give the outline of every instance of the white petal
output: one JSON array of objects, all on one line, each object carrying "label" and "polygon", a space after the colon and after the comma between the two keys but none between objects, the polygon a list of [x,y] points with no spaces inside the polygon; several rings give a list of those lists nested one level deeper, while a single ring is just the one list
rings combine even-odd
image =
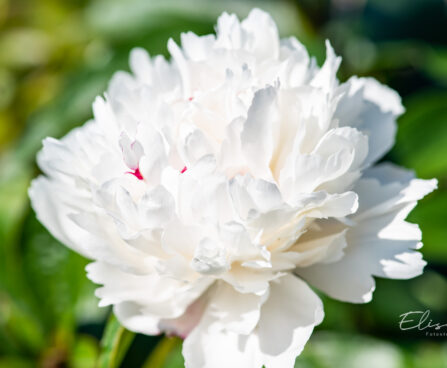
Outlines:
[{"label": "white petal", "polygon": [[173,219],[166,227],[162,239],[162,245],[167,253],[175,254],[179,254],[189,261],[192,259],[196,247],[200,241],[202,235],[200,232],[198,227],[186,225],[177,219]]},{"label": "white petal", "polygon": [[160,227],[168,222],[174,214],[175,206],[174,200],[171,194],[162,186],[158,186],[153,189],[146,192],[142,197],[138,203],[138,210],[139,220],[142,225],[147,228],[153,228]]},{"label": "white petal", "polygon": [[220,47],[231,49],[233,48],[237,49],[241,47],[242,39],[242,34],[239,21],[235,14],[229,14],[225,12],[218,18],[216,27],[217,39],[216,45]]},{"label": "white petal", "polygon": [[[170,319],[180,317],[192,303],[205,292],[213,280],[203,278],[190,285],[181,282],[168,277],[161,277],[155,273],[144,275],[137,275],[125,272],[109,264],[98,262],[87,265],[88,276],[93,282],[105,285],[96,291],[96,295],[101,299],[100,306],[115,305],[117,309],[117,316],[123,324],[134,331],[152,334],[157,333],[157,324],[163,319]],[[138,327],[137,321],[147,321]]]},{"label": "white petal", "polygon": [[208,327],[214,332],[218,332],[225,330],[245,335],[250,334],[257,325],[260,315],[261,306],[268,297],[268,292],[262,295],[250,294],[242,294],[238,292],[231,286],[225,283],[220,283],[216,288],[210,300],[207,312],[214,318],[215,322]]},{"label": "white petal", "polygon": [[[85,231],[75,224],[67,215],[75,211],[66,204],[67,197],[61,195],[65,192],[60,185],[53,183],[45,177],[39,177],[33,181],[29,190],[29,194],[32,206],[39,220],[51,233],[57,239],[72,249],[88,258],[89,256],[89,250],[85,248],[86,244],[81,241],[86,236]],[[78,199],[74,197],[74,202]]]},{"label": "white petal", "polygon": [[242,21],[241,26],[246,33],[246,44],[251,52],[252,52],[260,59],[267,59],[271,58],[276,59],[279,53],[279,40],[278,31],[275,23],[269,14],[259,9],[253,9],[250,13],[247,18]]},{"label": "white petal", "polygon": [[162,172],[167,165],[168,158],[166,154],[165,147],[162,136],[152,127],[148,125],[144,125],[139,128],[138,137],[142,144],[144,145],[145,149],[144,155],[140,156],[139,167],[141,173],[147,184],[151,186],[155,186],[160,183]]},{"label": "white petal", "polygon": [[151,62],[150,57],[148,53],[145,49],[141,48],[132,48],[129,58],[130,69],[134,75],[143,82],[149,84],[152,82],[152,75],[153,71]]},{"label": "white petal", "polygon": [[290,37],[281,40],[281,55],[280,59],[284,60],[284,59],[288,60],[288,67],[284,73],[284,77],[280,78],[281,82],[292,88],[300,86],[306,82],[310,74],[308,70],[310,59],[307,51],[303,44],[302,44],[294,37]]},{"label": "white petal", "polygon": [[242,218],[247,217],[249,211],[254,210],[262,212],[267,212],[282,207],[284,203],[279,189],[275,183],[270,182],[260,179],[256,179],[248,175],[238,175],[230,181],[230,191],[234,205],[235,205]]},{"label": "white petal", "polygon": [[198,129],[195,129],[186,133],[184,138],[181,140],[180,153],[185,163],[185,166],[190,167],[198,161],[205,156],[213,153],[211,145],[202,131]]},{"label": "white petal", "polygon": [[295,198],[293,202],[293,207],[303,215],[316,218],[341,217],[347,216],[355,212],[358,207],[358,195],[354,192],[350,191],[339,194],[330,194],[324,191],[319,191],[317,192],[302,194]]},{"label": "white petal", "polygon": [[332,298],[353,303],[364,303],[370,301],[375,288],[375,284],[370,272],[365,269],[370,261],[357,256],[353,256],[348,248],[346,249],[344,257],[338,262],[325,265],[319,264],[313,265],[307,268],[300,268],[296,270],[297,274],[307,281],[313,286],[324,292]]},{"label": "white petal", "polygon": [[266,301],[261,310],[261,316],[258,327],[257,333],[259,341],[259,348],[263,363],[270,368],[285,368],[294,366],[295,359],[302,351],[313,330],[314,326],[320,324],[324,315],[322,303],[318,297],[309,287],[306,283],[298,278],[291,275],[287,275],[279,279],[276,283],[272,283],[269,299]]},{"label": "white petal", "polygon": [[334,118],[338,119],[341,126],[350,126],[355,127],[365,133],[369,138],[369,150],[367,162],[372,163],[382,157],[393,145],[396,131],[396,118],[403,113],[404,109],[402,105],[399,95],[394,91],[371,78],[361,78],[353,77],[345,84],[339,87],[339,93],[342,94],[335,113]]},{"label": "white petal", "polygon": [[123,153],[123,158],[127,166],[131,169],[137,169],[139,162],[140,158],[144,155],[144,150],[140,142],[136,141],[131,141],[127,134],[122,133],[119,143]]},{"label": "white petal", "polygon": [[230,367],[235,368],[260,367],[262,366],[259,358],[248,353],[242,348],[239,336],[235,333],[224,331],[211,332],[207,326],[214,320],[205,316],[198,325],[187,337],[183,343],[183,347],[182,351],[185,359],[185,368],[226,368]]},{"label": "white petal", "polygon": [[182,51],[176,43],[171,39],[169,39],[168,44],[168,49],[172,57],[176,64],[180,74],[182,85],[183,97],[188,99],[191,94],[191,78],[187,62],[184,55]]},{"label": "white petal", "polygon": [[220,368],[233,367],[240,368],[265,366],[269,368],[293,368],[296,356],[300,354],[312,331],[314,326],[322,321],[323,313],[321,301],[304,282],[291,275],[279,279],[277,283],[272,284],[269,298],[261,308],[261,316],[255,332],[247,336],[228,331],[217,331],[211,327],[216,321],[210,316],[205,314],[203,319],[187,338],[183,345],[183,351],[186,367]]},{"label": "white petal", "polygon": [[331,93],[337,85],[338,82],[336,78],[336,74],[338,70],[339,66],[341,62],[341,57],[337,57],[329,41],[326,39],[326,59],[321,69],[316,74],[311,82],[311,85],[317,87],[322,88],[325,93]]},{"label": "white petal", "polygon": [[246,267],[237,264],[233,264],[230,272],[228,272],[222,275],[222,279],[234,287],[239,292],[244,294],[249,293],[249,294],[264,295],[268,290],[271,281],[281,276],[279,273],[269,270],[264,269],[260,271],[255,268]]},{"label": "white petal", "polygon": [[[312,264],[319,262],[324,263],[331,263],[339,261],[344,255],[344,249],[346,246],[346,236],[345,236],[347,229],[343,229],[342,231],[329,234],[323,230],[321,235],[316,232],[309,231],[299,238],[296,244],[288,250],[288,255],[298,267],[307,267]],[[322,227],[326,226],[323,222]]]},{"label": "white petal", "polygon": [[131,331],[144,334],[151,335],[156,335],[161,332],[159,326],[160,321],[160,317],[152,315],[147,313],[143,313],[141,306],[136,303],[130,302],[123,302],[113,305],[113,313],[124,327]]},{"label": "white petal", "polygon": [[206,59],[212,49],[215,39],[214,35],[198,36],[191,32],[181,33],[181,41],[182,47],[188,59],[196,61]]},{"label": "white petal", "polygon": [[232,50],[243,50],[252,54],[260,60],[271,59],[277,58],[279,54],[279,42],[278,31],[275,23],[269,14],[259,9],[253,9],[250,13],[247,18],[240,23],[236,16],[232,14],[223,13],[218,20],[216,29],[217,37],[216,45],[219,47]]},{"label": "white petal", "polygon": [[95,122],[99,125],[102,131],[109,137],[111,142],[116,142],[122,130],[121,129],[120,125],[116,120],[115,116],[111,107],[109,103],[102,98],[104,97],[98,96],[95,100],[93,104],[93,113],[95,118]]},{"label": "white petal", "polygon": [[367,150],[367,141],[365,136],[355,129],[349,128],[338,128],[328,131],[320,141],[315,149],[309,154],[298,154],[295,158],[293,171],[289,171],[288,174],[280,177],[281,187],[290,198],[299,193],[308,193],[320,189],[326,189],[332,191],[340,191],[348,189],[352,181],[350,174],[356,172],[366,156]]},{"label": "white petal", "polygon": [[344,217],[356,212],[358,205],[358,196],[355,192],[351,191],[340,194],[328,194],[324,192],[317,192],[314,194],[321,195],[321,199],[307,206],[306,211],[306,215],[310,217],[323,218],[335,217],[337,218]]},{"label": "white petal", "polygon": [[[348,230],[347,237],[348,245],[345,249],[345,256],[338,262],[325,265],[319,264],[307,268],[297,269],[297,273],[330,296],[341,300],[357,303],[370,302],[375,285],[372,275],[391,278],[410,278],[421,274],[425,263],[419,253],[413,250],[420,248],[420,232],[416,225],[405,222],[405,218],[418,200],[436,187],[436,181],[425,181],[414,179],[407,172],[400,169],[394,169],[387,164],[374,169],[368,174],[371,179],[361,179],[354,189],[359,194],[360,202],[359,212],[351,217],[354,226]],[[391,182],[387,180],[383,186],[374,176],[378,178],[386,177],[390,172],[396,181]]]},{"label": "white petal", "polygon": [[204,311],[207,305],[207,293],[206,293],[189,305],[184,314],[179,317],[172,319],[164,319],[159,322],[158,327],[163,331],[168,334],[174,334],[184,339],[188,336],[193,329],[197,326],[201,319]]},{"label": "white petal", "polygon": [[254,175],[260,176],[265,178],[269,176],[269,165],[273,151],[273,125],[278,124],[278,113],[276,103],[276,91],[274,87],[268,87],[257,92],[249,109],[247,119],[244,125],[241,135],[242,150],[244,154],[248,164]]},{"label": "white petal", "polygon": [[192,269],[202,274],[209,275],[219,275],[230,269],[230,265],[227,258],[228,258],[226,249],[224,245],[218,241],[208,238],[201,239],[196,248],[194,254],[191,264]]},{"label": "white petal", "polygon": [[179,182],[178,211],[181,218],[195,219],[197,221],[224,223],[233,220],[233,211],[227,179],[222,175],[207,175],[203,172],[208,168],[201,169],[198,167],[193,167],[181,175]]}]

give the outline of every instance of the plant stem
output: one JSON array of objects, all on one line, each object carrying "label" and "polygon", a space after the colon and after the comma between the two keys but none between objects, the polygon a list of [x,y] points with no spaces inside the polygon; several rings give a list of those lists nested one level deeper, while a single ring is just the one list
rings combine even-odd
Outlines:
[{"label": "plant stem", "polygon": [[134,333],[129,331],[122,327],[112,312],[109,318],[101,341],[101,350],[97,367],[100,368],[118,368],[124,357],[135,335]]}]

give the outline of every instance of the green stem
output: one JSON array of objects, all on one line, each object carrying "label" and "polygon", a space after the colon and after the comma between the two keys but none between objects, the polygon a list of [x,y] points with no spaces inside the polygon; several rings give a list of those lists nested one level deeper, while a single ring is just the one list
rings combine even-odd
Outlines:
[{"label": "green stem", "polygon": [[122,327],[114,315],[112,313],[107,323],[101,342],[101,351],[98,362],[98,368],[118,368],[124,357],[135,335],[135,334]]}]

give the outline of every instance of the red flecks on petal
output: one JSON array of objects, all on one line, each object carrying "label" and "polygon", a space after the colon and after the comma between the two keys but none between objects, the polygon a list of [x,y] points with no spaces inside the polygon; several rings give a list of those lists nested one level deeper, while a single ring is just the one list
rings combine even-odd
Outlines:
[{"label": "red flecks on petal", "polygon": [[126,173],[134,175],[137,179],[142,180],[144,179],[139,169],[140,168],[137,168],[133,171],[126,172]]},{"label": "red flecks on petal", "polygon": [[195,98],[191,97],[190,97],[189,96],[188,101],[191,101]]},{"label": "red flecks on petal", "polygon": [[186,165],[180,172],[182,175],[187,169]]}]

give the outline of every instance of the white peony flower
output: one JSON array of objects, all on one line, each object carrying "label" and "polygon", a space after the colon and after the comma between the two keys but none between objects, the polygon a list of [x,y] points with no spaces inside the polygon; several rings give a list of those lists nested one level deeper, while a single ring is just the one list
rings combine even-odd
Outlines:
[{"label": "white peony flower", "polygon": [[216,35],[198,36],[192,33],[182,34],[180,47],[170,39],[168,46],[173,61],[158,56],[152,58],[142,49],[133,49],[130,59],[132,73],[118,72],[113,78],[107,93],[93,103],[94,119],[59,140],[47,138],[37,160],[44,174],[31,183],[30,196],[38,218],[59,241],[94,261],[87,268],[89,278],[102,286],[97,291],[101,306],[112,305],[117,318],[127,329],[145,334],[172,333],[184,337],[183,353],[189,368],[259,367],[276,368],[292,367],[315,326],[323,320],[323,305],[310,285],[339,300],[356,303],[369,302],[374,288],[374,276],[405,279],[420,275],[425,264],[419,252],[421,236],[418,226],[404,220],[417,201],[436,188],[436,180],[417,180],[412,173],[389,164],[373,165],[393,146],[397,117],[404,111],[397,93],[371,78],[352,78],[341,85],[335,76],[341,60],[327,42],[327,59],[320,69],[296,38],[280,39],[271,16],[255,8],[243,22],[225,12],[218,20]]}]

